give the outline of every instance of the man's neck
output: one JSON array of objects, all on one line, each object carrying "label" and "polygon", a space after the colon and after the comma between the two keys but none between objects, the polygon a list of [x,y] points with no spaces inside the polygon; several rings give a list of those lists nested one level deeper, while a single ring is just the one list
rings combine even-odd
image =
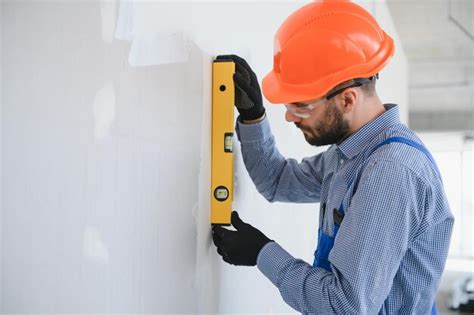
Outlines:
[{"label": "man's neck", "polygon": [[351,134],[356,132],[365,125],[379,116],[383,114],[386,110],[383,104],[380,100],[377,95],[376,95],[366,100],[366,102],[359,108],[357,113],[355,114],[353,122],[351,128]]}]

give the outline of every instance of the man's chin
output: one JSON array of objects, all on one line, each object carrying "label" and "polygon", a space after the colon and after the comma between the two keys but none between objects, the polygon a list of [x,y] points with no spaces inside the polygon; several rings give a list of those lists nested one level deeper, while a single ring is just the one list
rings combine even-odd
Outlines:
[{"label": "man's chin", "polygon": [[307,130],[300,128],[304,136],[307,143],[313,146],[324,146],[329,144],[327,143],[320,138],[314,136],[314,134],[308,130]]},{"label": "man's chin", "polygon": [[318,146],[317,141],[318,143],[318,139],[317,139],[303,131],[304,136],[306,141],[311,145],[316,146]]},{"label": "man's chin", "polygon": [[328,141],[323,141],[321,140],[323,139],[312,136],[311,136],[306,133],[304,133],[305,140],[310,144],[310,145],[319,147],[320,146],[325,146],[330,144],[326,142]]}]

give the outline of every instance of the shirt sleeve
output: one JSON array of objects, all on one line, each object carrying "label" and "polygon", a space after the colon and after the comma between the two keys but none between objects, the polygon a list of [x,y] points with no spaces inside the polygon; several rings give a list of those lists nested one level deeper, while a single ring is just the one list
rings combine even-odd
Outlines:
[{"label": "shirt sleeve", "polygon": [[275,242],[267,244],[260,252],[257,261],[258,268],[279,290],[286,303],[301,313],[334,314],[375,314],[379,311],[391,288],[394,277],[422,218],[423,200],[427,185],[408,169],[402,165],[387,161],[379,161],[366,167],[360,179],[359,185],[340,227],[329,256],[332,272],[318,267],[314,267],[301,260],[294,258]]},{"label": "shirt sleeve", "polygon": [[323,158],[323,154],[303,159],[300,163],[293,159],[286,159],[281,155],[276,146],[274,137],[271,132],[267,117],[260,122],[255,124],[243,124],[238,119],[236,129],[241,146],[242,155],[246,168],[258,191],[270,202],[278,201],[287,202],[302,203],[319,202],[322,182]]}]

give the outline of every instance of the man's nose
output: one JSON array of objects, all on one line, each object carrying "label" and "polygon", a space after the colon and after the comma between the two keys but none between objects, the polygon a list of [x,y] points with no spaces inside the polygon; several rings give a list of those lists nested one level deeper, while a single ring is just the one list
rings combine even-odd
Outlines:
[{"label": "man's nose", "polygon": [[287,122],[299,122],[303,119],[300,117],[296,116],[293,114],[288,110],[286,110],[285,118]]}]

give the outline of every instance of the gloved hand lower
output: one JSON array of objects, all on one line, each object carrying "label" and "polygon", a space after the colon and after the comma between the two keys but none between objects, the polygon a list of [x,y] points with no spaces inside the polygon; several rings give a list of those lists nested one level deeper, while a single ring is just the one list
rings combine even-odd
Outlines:
[{"label": "gloved hand lower", "polygon": [[232,60],[235,64],[235,72],[234,76],[235,90],[235,105],[243,120],[254,120],[262,117],[265,112],[262,101],[262,96],[257,77],[248,64],[244,59],[236,55],[221,55],[216,57],[217,60]]},{"label": "gloved hand lower", "polygon": [[268,243],[272,241],[261,232],[249,224],[242,221],[236,211],[233,211],[231,217],[231,224],[235,227],[236,231],[229,230],[219,226],[213,226],[213,241],[217,248],[218,254],[222,256],[224,261],[230,264],[236,265],[255,266],[256,264],[258,255],[262,248]]}]

